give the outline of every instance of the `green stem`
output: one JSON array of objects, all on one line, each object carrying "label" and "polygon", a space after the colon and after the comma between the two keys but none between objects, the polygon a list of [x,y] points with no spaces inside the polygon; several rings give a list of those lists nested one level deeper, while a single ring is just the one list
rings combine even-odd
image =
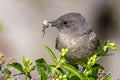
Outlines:
[{"label": "green stem", "polygon": [[53,72],[58,68],[59,68],[61,64],[59,60],[59,63],[57,65],[52,71]]}]

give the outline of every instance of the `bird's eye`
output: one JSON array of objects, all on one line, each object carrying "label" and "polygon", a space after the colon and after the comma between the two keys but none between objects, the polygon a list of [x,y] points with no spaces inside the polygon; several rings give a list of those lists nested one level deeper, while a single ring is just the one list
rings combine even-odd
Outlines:
[{"label": "bird's eye", "polygon": [[67,25],[69,23],[67,21],[63,21],[63,24]]}]

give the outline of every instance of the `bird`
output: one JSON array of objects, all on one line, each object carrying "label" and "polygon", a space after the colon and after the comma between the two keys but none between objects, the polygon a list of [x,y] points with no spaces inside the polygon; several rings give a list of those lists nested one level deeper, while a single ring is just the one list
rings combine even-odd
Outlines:
[{"label": "bird", "polygon": [[96,51],[100,45],[100,42],[96,34],[92,29],[91,27],[85,19],[80,13],[74,12],[70,12],[72,13],[67,13],[59,17],[55,20],[47,22],[48,21],[45,21],[43,22],[46,27],[44,27],[43,31],[45,34],[45,28],[49,28],[47,27],[50,26],[55,27],[58,31],[59,32],[57,37],[56,39],[56,43],[55,48],[59,50],[60,51],[62,50],[60,49],[66,48],[68,49],[68,53],[65,56],[65,58],[68,62],[73,64],[78,62],[79,61],[85,61],[85,63],[88,59],[89,58],[94,55]]}]

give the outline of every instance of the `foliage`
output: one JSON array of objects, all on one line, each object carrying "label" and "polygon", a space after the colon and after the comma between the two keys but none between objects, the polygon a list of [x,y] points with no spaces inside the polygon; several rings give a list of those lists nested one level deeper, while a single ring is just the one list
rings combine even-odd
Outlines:
[{"label": "foliage", "polygon": [[[24,56],[22,58],[23,62],[23,66],[22,64],[17,62],[13,59],[10,62],[6,63],[5,62],[4,56],[1,56],[0,54],[0,71],[2,75],[0,75],[0,80],[14,80],[12,79],[18,80],[18,75],[20,77],[22,75],[26,76],[25,77],[24,80],[30,79],[31,80],[39,79],[42,80],[112,80],[112,78],[111,76],[104,67],[99,64],[95,63],[103,56],[106,55],[109,48],[113,49],[111,50],[116,50],[116,46],[115,43],[112,43],[108,41],[107,43],[106,41],[103,47],[104,48],[98,48],[98,49],[93,56],[89,58],[87,62],[80,61],[75,64],[83,66],[82,67],[82,69],[80,70],[74,66],[68,63],[64,57],[67,54],[68,50],[69,49],[63,49],[62,48],[61,53],[59,58],[56,57],[54,53],[49,47],[45,45],[45,47],[49,53],[51,57],[55,63],[56,64],[49,64],[42,58],[38,59],[35,61],[35,65],[32,64],[32,61]],[[38,74],[38,77],[34,78],[33,76],[32,78],[31,71],[36,70],[37,70]],[[12,73],[13,69],[15,69],[19,71],[19,73],[18,74],[14,74]],[[17,78],[15,78],[16,76]]]}]

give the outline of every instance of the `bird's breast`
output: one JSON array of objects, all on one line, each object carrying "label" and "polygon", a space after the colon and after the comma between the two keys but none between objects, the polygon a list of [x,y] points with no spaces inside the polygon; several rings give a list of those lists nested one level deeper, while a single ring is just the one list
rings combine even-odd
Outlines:
[{"label": "bird's breast", "polygon": [[62,48],[75,49],[73,47],[77,46],[77,44],[80,40],[80,37],[74,37],[70,34],[61,33],[60,35],[59,33],[58,40],[59,44],[58,42],[58,48],[62,49]]}]

